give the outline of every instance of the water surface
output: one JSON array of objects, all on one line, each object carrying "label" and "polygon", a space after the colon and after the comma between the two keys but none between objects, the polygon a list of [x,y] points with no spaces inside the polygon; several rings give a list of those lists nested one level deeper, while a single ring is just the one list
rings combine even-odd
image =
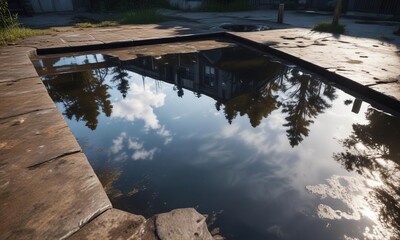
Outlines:
[{"label": "water surface", "polygon": [[375,108],[335,87],[318,76],[274,57],[239,46],[190,53],[140,57],[123,61],[104,54],[94,54],[37,60],[35,64],[51,96],[79,142],[106,190],[114,207],[147,217],[177,208],[191,207],[208,216],[209,229],[229,239],[385,239],[400,237],[400,185],[400,120]]}]

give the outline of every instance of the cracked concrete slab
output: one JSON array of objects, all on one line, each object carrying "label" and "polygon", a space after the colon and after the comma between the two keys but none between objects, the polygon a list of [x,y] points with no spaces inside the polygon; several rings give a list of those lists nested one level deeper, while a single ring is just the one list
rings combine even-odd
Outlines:
[{"label": "cracked concrete slab", "polygon": [[15,117],[5,119],[0,121],[0,132],[2,133],[0,137],[0,161],[3,169],[20,169],[29,167],[69,153],[81,151],[80,147],[76,141],[63,118],[57,109],[49,109],[30,113]]},{"label": "cracked concrete slab", "polygon": [[400,99],[400,81],[396,81],[398,82],[387,83],[374,85],[375,86],[371,86],[371,88],[379,92],[383,92],[387,95],[392,97],[396,99]]},{"label": "cracked concrete slab", "polygon": [[49,96],[42,82],[37,76],[33,78],[26,79],[19,81],[3,83],[0,83],[0,108],[1,110],[0,115],[0,119],[3,119],[40,110],[56,108],[52,100]]},{"label": "cracked concrete slab", "polygon": [[6,171],[0,168],[1,178],[2,182],[0,194],[1,211],[0,212],[0,239],[61,239],[70,235],[90,220],[107,209],[111,208],[111,204],[102,187],[86,158],[83,154],[79,153],[63,157],[47,163],[31,170],[26,169],[18,171]]},{"label": "cracked concrete slab", "polygon": [[[3,63],[1,64],[3,68],[1,69],[7,69],[2,71],[1,72],[0,83],[22,79],[38,77],[37,73],[35,69],[32,65],[32,63],[16,64],[12,64],[14,60],[11,61],[9,60],[14,58],[10,56],[2,60]],[[26,55],[25,58],[29,59]],[[11,64],[7,64],[10,62]],[[16,62],[18,59],[15,60]]]},{"label": "cracked concrete slab", "polygon": [[60,35],[60,39],[63,41],[68,42],[82,42],[95,40],[95,38],[89,34],[81,33],[71,33],[69,34],[64,34]]},{"label": "cracked concrete slab", "polygon": [[[307,61],[315,64],[337,74],[345,77],[366,86],[373,85],[383,81],[384,82],[399,78],[400,57],[396,54],[394,45],[382,44],[378,40],[356,38],[345,36],[335,37],[327,33],[316,33],[305,29],[295,28],[291,29],[282,29],[263,32],[241,33],[232,33],[234,34],[266,45]],[[269,44],[272,40],[275,44]],[[395,86],[398,92],[400,89]],[[400,98],[395,98],[400,101]],[[379,47],[373,47],[374,45]]]}]

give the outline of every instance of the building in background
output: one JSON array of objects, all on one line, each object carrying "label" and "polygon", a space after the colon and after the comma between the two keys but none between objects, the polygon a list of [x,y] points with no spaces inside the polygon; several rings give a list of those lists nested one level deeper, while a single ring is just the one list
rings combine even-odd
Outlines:
[{"label": "building in background", "polygon": [[[53,12],[84,11],[89,11],[95,3],[101,2],[103,0],[7,0],[9,5],[10,11],[14,13],[25,14],[31,14]],[[392,15],[396,17],[400,17],[400,0],[343,0],[343,12],[361,12],[386,15]],[[303,8],[320,11],[333,11],[336,0],[255,0],[246,0],[249,4],[255,8],[276,8],[280,2],[286,2],[285,9],[296,9],[301,6]],[[182,9],[194,9],[200,6],[204,2],[213,0],[167,0],[174,6],[176,6]]]},{"label": "building in background", "polygon": [[9,8],[12,13],[26,14],[30,15],[31,14],[39,13],[56,12],[80,11],[90,10],[90,0],[7,0],[8,2]]}]

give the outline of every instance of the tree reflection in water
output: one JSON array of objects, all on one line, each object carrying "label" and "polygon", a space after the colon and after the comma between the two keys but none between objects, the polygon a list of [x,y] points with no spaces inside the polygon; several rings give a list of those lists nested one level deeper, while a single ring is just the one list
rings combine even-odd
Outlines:
[{"label": "tree reflection in water", "polygon": [[[277,95],[274,95],[274,92],[277,92],[279,88],[278,84],[274,81],[269,83],[265,86],[258,90],[253,92],[244,94],[232,99],[228,101],[224,104],[224,113],[225,117],[231,125],[233,119],[236,118],[237,114],[241,116],[247,115],[252,126],[257,127],[260,123],[262,119],[267,117],[268,115],[279,107],[279,103],[277,101]],[[218,103],[215,103],[218,111],[220,107]]]},{"label": "tree reflection in water", "polygon": [[112,105],[108,91],[108,90],[113,87],[106,83],[106,78],[108,75],[112,75],[110,82],[116,85],[117,90],[121,92],[124,99],[129,89],[129,75],[127,71],[119,66],[109,68],[101,68],[88,71],[78,72],[67,74],[54,75],[43,77],[45,81],[44,82],[53,101],[63,104],[64,108],[63,114],[70,119],[74,118],[77,121],[84,121],[89,129],[93,130],[97,129],[98,119],[101,110],[105,116],[110,117],[112,112]]},{"label": "tree reflection in water", "polygon": [[129,81],[130,77],[127,71],[128,70],[123,69],[120,65],[117,66],[112,68],[111,70],[112,76],[111,82],[115,84],[119,92],[120,91],[123,97],[125,99],[129,89]]},{"label": "tree reflection in water", "polygon": [[[288,128],[287,132],[287,136],[291,146],[293,147],[299,144],[309,133],[309,128],[314,119],[326,109],[331,107],[331,102],[336,99],[335,89],[331,86],[323,83],[317,79],[313,79],[313,75],[303,73],[297,68],[285,67],[277,78],[267,83],[265,86],[250,93],[241,95],[226,102],[224,110],[225,116],[231,125],[233,119],[240,113],[240,116],[247,115],[253,127],[257,127],[263,118],[265,118],[275,110],[281,108],[283,113],[289,115],[284,119],[287,121],[283,126]],[[283,99],[279,98],[279,94],[284,94],[288,99]],[[217,109],[221,106],[217,105]]]},{"label": "tree reflection in water", "polygon": [[64,74],[53,76],[46,76],[44,82],[53,101],[64,104],[64,110],[63,114],[70,119],[74,117],[76,121],[84,121],[86,126],[92,130],[97,129],[99,109],[108,117],[111,116],[112,110],[112,105],[109,99],[111,95],[108,92],[109,85],[104,84],[104,79],[105,77],[104,72],[94,70],[92,71],[79,72],[68,74]]},{"label": "tree reflection in water", "polygon": [[287,80],[288,86],[287,92],[288,100],[282,103],[283,108],[282,112],[289,115],[285,118],[287,122],[283,126],[288,127],[287,134],[290,144],[293,147],[299,144],[303,139],[303,138],[308,136],[310,125],[317,116],[325,111],[326,109],[331,107],[331,102],[336,99],[335,90],[332,86],[325,84],[320,81],[313,79],[312,75],[302,73],[295,68],[289,70],[287,74],[285,74]]},{"label": "tree reflection in water", "polygon": [[[219,111],[223,109],[224,115],[230,124],[238,115],[242,116],[247,115],[251,126],[256,127],[274,111],[280,109],[286,116],[283,126],[287,128],[287,136],[292,147],[298,145],[309,133],[310,125],[316,117],[330,107],[332,102],[336,97],[334,88],[321,82],[312,75],[301,72],[297,67],[286,66],[257,52],[249,51],[243,48],[220,48],[197,53],[181,54],[173,54],[155,57],[141,57],[123,62],[114,63],[108,68],[100,68],[88,71],[44,77],[46,85],[54,101],[63,103],[65,109],[64,114],[71,120],[73,116],[78,121],[85,121],[87,126],[93,130],[97,128],[97,120],[100,108],[106,116],[110,116],[112,111],[112,105],[109,99],[110,95],[107,91],[112,88],[116,88],[125,99],[129,90],[130,75],[128,71],[133,71],[143,76],[143,80],[148,77],[173,84],[179,98],[184,96],[184,89],[192,91],[199,97],[206,95],[216,100],[215,108]],[[107,82],[106,77],[110,75],[111,79]],[[83,63],[79,67],[85,68]]]},{"label": "tree reflection in water", "polygon": [[380,182],[379,186],[373,189],[371,193],[371,204],[377,203],[379,208],[379,220],[391,230],[400,239],[400,147],[399,143],[400,135],[400,123],[399,119],[378,111],[370,107],[365,114],[369,124],[353,124],[353,131],[351,135],[342,141],[345,151],[334,155],[334,159],[339,162],[349,171],[355,171],[366,178]]}]

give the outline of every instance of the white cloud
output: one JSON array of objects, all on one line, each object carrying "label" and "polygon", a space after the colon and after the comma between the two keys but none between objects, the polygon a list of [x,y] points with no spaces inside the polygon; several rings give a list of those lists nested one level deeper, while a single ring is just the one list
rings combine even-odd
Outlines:
[{"label": "white cloud", "polygon": [[165,126],[162,126],[157,132],[158,135],[165,138],[164,144],[166,145],[170,143],[173,140],[171,132],[168,130],[166,130]]},{"label": "white cloud", "polygon": [[345,210],[337,209],[325,204],[319,204],[317,210],[317,214],[319,218],[333,220],[347,219],[348,220],[358,221],[364,218],[368,218],[372,223],[372,232],[369,227],[365,227],[364,236],[368,239],[389,239],[391,234],[389,229],[380,221],[379,210],[379,202],[373,199],[372,188],[369,187],[365,180],[358,177],[342,176],[334,175],[325,181],[329,184],[322,184],[305,186],[307,190],[315,195],[319,195],[321,199],[329,198],[341,202],[346,206]]},{"label": "white cloud", "polygon": [[[160,124],[157,116],[154,111],[154,109],[162,107],[165,103],[166,93],[156,91],[156,86],[154,82],[148,81],[146,83],[146,88],[139,84],[133,81],[130,86],[130,88],[127,97],[118,102],[114,103],[112,115],[113,118],[120,118],[133,122],[136,120],[142,120],[145,126],[144,131],[148,133],[149,129],[157,130],[157,134],[165,139],[163,144],[168,144],[173,140],[171,132],[167,130],[165,126]],[[131,142],[131,148],[135,148],[135,142]],[[136,75],[131,76],[135,79]]]},{"label": "white cloud", "polygon": [[122,132],[122,133],[113,140],[112,139],[113,144],[110,150],[110,157],[115,161],[124,161],[128,159],[128,154],[131,154],[131,160],[152,160],[154,156],[158,149],[154,147],[150,150],[145,150],[143,142],[141,142],[136,138],[127,136],[126,132]]},{"label": "white cloud", "polygon": [[147,159],[152,160],[155,152],[157,151],[157,148],[154,148],[148,151],[143,149],[136,150],[133,154],[132,157],[133,160],[143,160]]},{"label": "white cloud", "polygon": [[221,133],[224,138],[228,138],[232,137],[237,134],[240,128],[239,124],[230,124],[232,125],[227,125],[223,128]]},{"label": "white cloud", "polygon": [[128,159],[128,156],[126,152],[121,152],[121,153],[117,155],[117,156],[113,158],[114,161],[119,162],[124,161]]},{"label": "white cloud", "polygon": [[153,109],[161,107],[164,105],[166,95],[161,92],[157,92],[153,89],[156,85],[149,83],[146,89],[134,82],[130,85],[129,93],[126,98],[120,101],[115,103],[113,109],[112,117],[117,118],[122,118],[128,121],[143,120],[146,128],[156,129],[160,128],[159,121]]},{"label": "white cloud", "polygon": [[165,129],[165,126],[163,126],[158,130],[157,134],[164,137],[168,137],[172,135],[171,134],[170,131]]},{"label": "white cloud", "polygon": [[138,142],[139,141],[136,141],[131,138],[129,138],[128,141],[128,148],[131,149],[137,150],[143,148],[143,144]]},{"label": "white cloud", "polygon": [[116,139],[112,140],[113,144],[113,146],[111,148],[111,152],[115,154],[121,151],[123,147],[123,143],[125,138],[126,138],[126,133],[124,132],[122,132]]}]

